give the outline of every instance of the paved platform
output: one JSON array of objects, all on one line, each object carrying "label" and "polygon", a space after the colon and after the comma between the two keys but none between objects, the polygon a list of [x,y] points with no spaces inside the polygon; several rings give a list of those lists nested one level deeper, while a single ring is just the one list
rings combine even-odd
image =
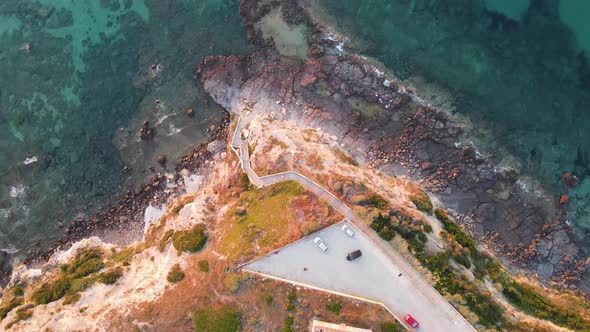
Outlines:
[{"label": "paved platform", "polygon": [[[474,330],[458,313],[455,319],[449,319],[446,311],[438,310],[429,299],[413,286],[411,280],[407,279],[400,271],[359,229],[349,222],[344,221],[313,234],[243,266],[243,270],[261,274],[281,280],[308,287],[381,304],[399,319],[409,312],[420,324],[420,331],[472,331]],[[358,249],[362,251],[363,256],[353,261],[346,261],[346,254]],[[326,253],[317,247],[312,240],[318,235],[328,247]],[[354,237],[350,237],[340,229],[344,223],[355,232]]]}]

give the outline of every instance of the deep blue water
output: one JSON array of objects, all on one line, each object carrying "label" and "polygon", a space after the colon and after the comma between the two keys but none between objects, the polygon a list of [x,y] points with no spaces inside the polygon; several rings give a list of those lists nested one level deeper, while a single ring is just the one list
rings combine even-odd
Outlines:
[{"label": "deep blue water", "polygon": [[[223,117],[215,105],[206,105],[204,92],[193,83],[193,73],[202,58],[208,54],[246,53],[248,49],[238,12],[236,0],[201,1],[197,0],[162,1],[158,0],[2,0],[0,4],[0,154],[0,249],[24,257],[30,251],[42,248],[62,234],[64,228],[77,214],[88,214],[111,201],[131,183],[140,183],[150,174],[149,166],[158,166],[154,160],[158,153],[166,154],[171,163],[184,152],[189,151],[207,138],[207,128]],[[156,128],[156,138],[150,142],[141,142],[138,137],[139,126],[147,118]],[[131,167],[132,173],[126,176],[120,171],[125,164]],[[186,117],[184,110],[191,108],[197,113],[193,118]]]}]

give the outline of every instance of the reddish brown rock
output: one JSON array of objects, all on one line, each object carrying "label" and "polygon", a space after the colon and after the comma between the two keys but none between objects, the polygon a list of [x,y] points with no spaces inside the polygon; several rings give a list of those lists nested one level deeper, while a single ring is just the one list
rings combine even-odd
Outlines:
[{"label": "reddish brown rock", "polygon": [[148,140],[153,138],[155,134],[155,130],[154,129],[149,127],[149,123],[150,124],[148,120],[145,120],[140,130],[140,138],[143,140]]},{"label": "reddish brown rock", "polygon": [[156,162],[162,166],[165,166],[167,161],[167,160],[166,156],[162,155],[158,155],[156,158]]},{"label": "reddish brown rock", "polygon": [[571,188],[576,187],[579,183],[580,182],[578,178],[573,174],[569,172],[567,172],[562,175],[562,180],[565,185]]},{"label": "reddish brown rock", "polygon": [[564,194],[559,197],[558,206],[559,207],[561,207],[569,203],[569,196]]}]

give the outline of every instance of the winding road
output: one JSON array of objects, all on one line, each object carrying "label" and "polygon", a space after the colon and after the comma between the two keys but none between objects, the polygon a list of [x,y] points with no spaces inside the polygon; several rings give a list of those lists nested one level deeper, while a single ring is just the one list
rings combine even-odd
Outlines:
[{"label": "winding road", "polygon": [[[242,132],[247,122],[247,117],[239,117],[232,139],[232,148],[240,160],[243,171],[247,174],[250,181],[257,187],[262,187],[289,180],[295,181],[324,200],[358,228],[403,274],[413,287],[412,294],[421,294],[420,308],[422,317],[429,317],[432,321],[427,324],[422,318],[420,331],[448,332],[453,331],[477,331],[472,325],[428,283],[420,275],[413,267],[408,264],[402,256],[372,230],[347,206],[333,194],[312,180],[299,173],[292,171],[283,172],[261,177],[257,175],[251,167],[247,138],[242,140]],[[400,305],[388,304],[387,299],[376,299],[407,328],[412,329],[402,318],[405,313],[392,309]]]}]

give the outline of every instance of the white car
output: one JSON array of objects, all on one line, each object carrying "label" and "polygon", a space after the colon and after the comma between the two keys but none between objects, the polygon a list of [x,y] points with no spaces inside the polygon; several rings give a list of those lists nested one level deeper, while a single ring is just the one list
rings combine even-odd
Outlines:
[{"label": "white car", "polygon": [[354,232],[346,225],[343,225],[341,228],[341,230],[345,232],[348,236],[352,237],[354,236]]},{"label": "white car", "polygon": [[328,250],[328,248],[321,239],[320,237],[315,237],[313,240],[313,241],[320,249],[324,251],[324,252]]}]

